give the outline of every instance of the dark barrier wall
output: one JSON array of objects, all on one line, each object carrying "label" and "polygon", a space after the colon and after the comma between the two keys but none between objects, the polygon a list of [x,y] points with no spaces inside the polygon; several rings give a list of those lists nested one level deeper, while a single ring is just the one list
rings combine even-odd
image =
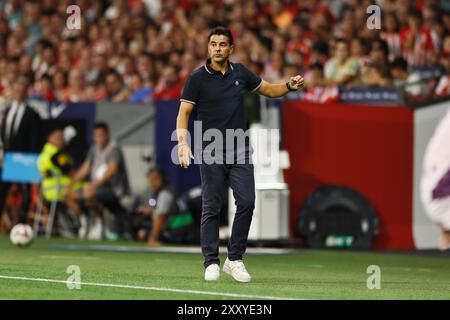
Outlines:
[{"label": "dark barrier wall", "polygon": [[45,143],[50,130],[55,127],[65,127],[71,124],[75,130],[75,135],[71,140],[67,147],[68,151],[72,154],[75,159],[76,164],[79,165],[83,162],[89,146],[92,141],[92,133],[96,116],[96,104],[91,102],[75,103],[51,103],[35,100],[30,100],[29,103],[39,114],[43,120],[42,127],[41,142],[42,147]]},{"label": "dark barrier wall", "polygon": [[94,125],[96,118],[96,104],[89,102],[85,102],[83,103],[72,103],[64,105],[56,106],[52,106],[51,109],[60,108],[56,114],[52,110],[52,118],[69,119],[85,119],[87,126],[86,125],[87,130],[86,135],[88,144],[92,142],[92,133]]},{"label": "dark barrier wall", "polygon": [[291,235],[296,236],[297,214],[303,203],[318,187],[330,184],[341,184],[359,191],[372,203],[380,219],[380,232],[373,243],[375,248],[399,249],[414,248],[412,233],[412,200],[413,114],[407,107],[395,107],[339,104],[331,105],[320,105],[295,101],[286,101],[283,106],[283,144],[285,149],[289,151],[291,168],[285,171],[285,177],[290,189],[290,221]]},{"label": "dark barrier wall", "polygon": [[[179,101],[170,100],[166,101],[159,100],[161,101],[155,101],[156,112],[155,125],[155,135],[156,161],[159,166],[164,169],[168,176],[170,183],[181,193],[186,191],[196,186],[200,185],[199,165],[190,165],[187,169],[183,169],[178,165],[174,164],[171,159],[171,153],[174,146],[176,146],[177,142],[171,140],[172,133],[176,128],[176,119],[179,107]],[[195,116],[190,116],[189,129],[193,138],[193,124]]]}]

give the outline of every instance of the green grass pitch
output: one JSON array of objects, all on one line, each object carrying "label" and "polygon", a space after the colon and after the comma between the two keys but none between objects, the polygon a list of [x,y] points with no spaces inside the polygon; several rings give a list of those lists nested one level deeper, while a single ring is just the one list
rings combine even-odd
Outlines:
[{"label": "green grass pitch", "polygon": [[[202,258],[200,254],[111,252],[83,250],[65,250],[52,248],[50,244],[87,244],[76,240],[53,239],[49,240],[38,238],[29,248],[17,248],[10,243],[8,238],[3,236],[0,240],[0,299],[227,299],[257,299],[261,297],[308,299],[450,299],[450,258],[446,257],[434,257],[375,252],[363,252],[320,250],[300,250],[295,253],[279,255],[246,255],[245,260],[246,265],[253,278],[251,283],[246,284],[236,283],[227,275],[222,273],[221,278],[218,282],[206,283],[203,278]],[[80,267],[81,275],[81,289],[69,290],[65,282],[70,275],[66,272],[69,265],[76,265]],[[367,268],[371,265],[379,265],[381,272],[381,288],[369,290],[366,285],[368,277]],[[120,245],[143,246],[142,244],[120,243]],[[108,242],[94,243],[106,245],[119,244]],[[23,277],[20,279],[12,279],[7,277]],[[226,256],[221,255],[222,263]]]}]

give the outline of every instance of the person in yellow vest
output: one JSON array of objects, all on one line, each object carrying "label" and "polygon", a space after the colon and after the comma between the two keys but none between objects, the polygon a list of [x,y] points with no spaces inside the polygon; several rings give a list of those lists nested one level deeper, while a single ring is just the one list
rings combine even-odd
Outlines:
[{"label": "person in yellow vest", "polygon": [[72,160],[69,155],[61,151],[64,146],[64,135],[62,130],[58,128],[51,131],[41,152],[38,161],[38,167],[42,177],[42,191],[44,199],[48,202],[56,201],[63,201],[63,194],[62,189],[70,184],[70,178],[68,174],[72,164]]},{"label": "person in yellow vest", "polygon": [[[42,182],[41,184],[43,197],[46,202],[50,202],[54,201],[63,202],[67,205],[68,209],[80,217],[83,213],[78,206],[65,198],[64,193],[65,189],[67,189],[71,182],[70,172],[73,168],[72,158],[63,150],[65,143],[63,129],[57,128],[50,132],[47,138],[47,141],[40,154],[38,161],[38,168],[42,176]],[[82,187],[81,182],[72,187],[78,189]]]}]

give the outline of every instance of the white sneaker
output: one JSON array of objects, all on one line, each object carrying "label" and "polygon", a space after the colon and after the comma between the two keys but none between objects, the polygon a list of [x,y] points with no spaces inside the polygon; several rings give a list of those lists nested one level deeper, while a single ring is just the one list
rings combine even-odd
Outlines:
[{"label": "white sneaker", "polygon": [[227,258],[223,266],[223,272],[224,272],[232,276],[236,281],[241,282],[249,282],[251,281],[251,277],[249,273],[248,273],[242,260],[231,261]]},{"label": "white sneaker", "polygon": [[205,271],[205,276],[204,276],[206,281],[215,281],[219,280],[220,274],[220,268],[218,264],[212,264],[208,266]]},{"label": "white sneaker", "polygon": [[87,234],[87,226],[88,226],[86,217],[85,215],[81,215],[79,221],[80,219],[80,227],[78,231],[78,235],[80,239],[85,239]]},{"label": "white sneaker", "polygon": [[95,222],[93,226],[89,228],[89,231],[87,237],[88,240],[99,241],[97,240],[102,240],[103,236],[103,228],[102,221],[99,217],[95,217]]}]

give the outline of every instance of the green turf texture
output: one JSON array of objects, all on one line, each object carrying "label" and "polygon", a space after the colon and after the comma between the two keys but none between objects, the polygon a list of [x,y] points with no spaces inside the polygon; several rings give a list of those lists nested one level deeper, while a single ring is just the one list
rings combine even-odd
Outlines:
[{"label": "green turf texture", "polygon": [[[77,240],[55,239],[48,240],[39,238],[29,248],[19,248],[12,245],[7,237],[2,236],[0,240],[0,275],[61,280],[65,281],[70,276],[66,272],[68,265],[78,265],[81,270],[81,282],[89,282],[227,293],[306,299],[450,299],[450,259],[387,253],[322,250],[303,250],[298,253],[278,255],[247,255],[244,260],[248,269],[252,276],[252,282],[247,284],[234,282],[228,275],[222,273],[219,282],[204,282],[203,277],[202,256],[195,254],[152,253],[131,253],[59,250],[47,248],[51,244],[88,244]],[[0,299],[216,299],[232,300],[232,297],[213,296],[184,293],[161,292],[123,288],[107,288],[82,285],[80,290],[69,290],[65,283],[46,283],[4,279],[0,279]],[[381,289],[369,290],[365,284],[369,276],[366,272],[368,265],[378,265],[381,269]],[[95,242],[90,244],[98,244],[143,245],[130,243]],[[221,255],[222,262],[225,257]]]}]

